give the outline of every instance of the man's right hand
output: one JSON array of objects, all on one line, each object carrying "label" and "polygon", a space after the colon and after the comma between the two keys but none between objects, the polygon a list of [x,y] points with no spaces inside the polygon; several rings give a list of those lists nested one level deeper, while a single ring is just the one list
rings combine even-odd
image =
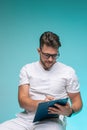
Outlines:
[{"label": "man's right hand", "polygon": [[46,97],[44,101],[48,101],[56,99],[52,96],[48,95],[46,95]]}]

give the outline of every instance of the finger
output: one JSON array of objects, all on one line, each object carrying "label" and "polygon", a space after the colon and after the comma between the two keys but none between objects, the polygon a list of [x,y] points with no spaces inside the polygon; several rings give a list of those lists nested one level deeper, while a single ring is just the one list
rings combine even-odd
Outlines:
[{"label": "finger", "polygon": [[53,107],[49,107],[48,111],[58,112],[60,110],[57,108]]},{"label": "finger", "polygon": [[58,104],[54,104],[54,106],[58,109],[60,109],[62,106]]},{"label": "finger", "polygon": [[52,96],[47,95],[46,98],[50,100],[54,100],[55,98]]},{"label": "finger", "polygon": [[48,110],[48,114],[60,114],[60,110],[55,108],[49,108]]}]

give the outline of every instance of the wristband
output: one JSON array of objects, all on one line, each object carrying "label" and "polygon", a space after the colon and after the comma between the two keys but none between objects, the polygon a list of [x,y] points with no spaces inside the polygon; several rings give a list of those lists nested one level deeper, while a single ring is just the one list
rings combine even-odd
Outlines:
[{"label": "wristband", "polygon": [[73,108],[72,109],[71,107],[72,111],[69,115],[68,117],[71,117],[73,113],[75,113],[75,110],[74,112]]}]

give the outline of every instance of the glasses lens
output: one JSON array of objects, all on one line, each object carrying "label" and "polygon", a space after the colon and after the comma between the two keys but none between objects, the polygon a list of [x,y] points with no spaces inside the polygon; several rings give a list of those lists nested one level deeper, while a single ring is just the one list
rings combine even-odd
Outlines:
[{"label": "glasses lens", "polygon": [[51,54],[45,53],[41,51],[41,52],[44,57],[44,58],[49,59],[51,56],[53,59],[57,59],[60,54],[59,53],[57,54]]}]

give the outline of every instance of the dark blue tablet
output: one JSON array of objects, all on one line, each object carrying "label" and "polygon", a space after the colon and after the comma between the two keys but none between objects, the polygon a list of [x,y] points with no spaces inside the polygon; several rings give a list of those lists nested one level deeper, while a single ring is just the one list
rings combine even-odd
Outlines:
[{"label": "dark blue tablet", "polygon": [[49,101],[40,103],[39,104],[37,108],[37,109],[33,122],[41,121],[45,119],[52,118],[57,118],[58,116],[58,114],[48,114],[48,108],[50,107],[54,107],[54,103],[55,105],[56,103],[62,105],[66,105],[66,104],[68,100],[68,98],[63,98],[65,99],[61,99],[53,100]]}]

